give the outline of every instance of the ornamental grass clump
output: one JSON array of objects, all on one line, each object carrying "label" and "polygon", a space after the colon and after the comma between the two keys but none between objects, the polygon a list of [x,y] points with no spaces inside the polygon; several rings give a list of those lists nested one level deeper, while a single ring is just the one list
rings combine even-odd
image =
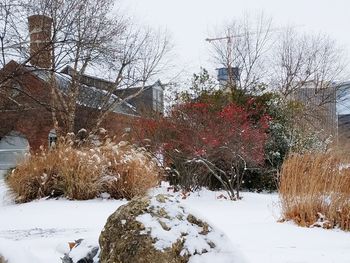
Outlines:
[{"label": "ornamental grass clump", "polygon": [[292,154],[286,159],[282,167],[280,179],[279,190],[283,220],[292,220],[301,226],[331,228],[339,228],[343,230],[350,231],[350,162],[344,156],[334,152],[329,153],[303,154],[304,155]]},{"label": "ornamental grass clump", "polygon": [[82,200],[90,199],[98,197],[103,193],[107,193],[111,198],[126,198],[128,199],[145,194],[149,189],[157,185],[160,171],[156,161],[148,154],[146,150],[125,142],[116,143],[109,139],[101,143],[97,146],[93,144],[86,144],[78,146],[74,146],[69,140],[62,140],[55,149],[47,150],[43,150],[37,154],[28,156],[8,177],[7,182],[10,188],[15,195],[17,202],[26,202],[45,197],[65,197],[69,199]]}]

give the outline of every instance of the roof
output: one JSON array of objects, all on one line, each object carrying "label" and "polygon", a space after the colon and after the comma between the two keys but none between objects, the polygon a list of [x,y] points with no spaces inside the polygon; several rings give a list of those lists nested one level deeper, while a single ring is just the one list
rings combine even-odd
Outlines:
[{"label": "roof", "polygon": [[[113,112],[120,114],[138,116],[139,114],[135,106],[131,104],[132,100],[131,99],[129,104],[125,99],[142,89],[142,92],[146,91],[150,89],[157,88],[164,90],[164,86],[158,79],[154,84],[143,87],[133,87],[115,90],[112,94],[107,90],[115,84],[113,82],[100,78],[84,74],[81,74],[79,81],[79,92],[77,102],[77,104],[87,107],[98,109],[109,109],[111,105],[115,105]],[[19,68],[20,70],[24,70],[35,77],[44,82],[48,82],[53,71],[32,66],[25,66],[12,60],[6,66],[11,64],[11,68]],[[67,66],[60,72],[54,72],[59,89],[65,94],[68,94],[71,87],[72,78],[74,70],[71,66]]]},{"label": "roof", "polygon": [[[130,104],[124,101],[119,97],[114,94],[110,94],[106,91],[96,87],[90,86],[84,84],[80,84],[78,97],[77,104],[87,107],[98,109],[109,109],[112,105],[116,104],[113,110],[113,112],[121,114],[132,115],[137,115],[136,109]],[[65,94],[68,94],[71,84],[72,78],[69,74],[54,72],[58,84],[58,88]],[[29,66],[28,69],[32,68],[31,73],[38,77],[38,78],[43,81],[47,83],[52,73],[48,70],[44,69],[40,69]]]},{"label": "roof", "polygon": [[[105,89],[114,85],[115,85],[115,83],[111,81],[94,76],[86,74],[80,74],[81,78],[81,82],[85,84],[85,85],[92,86],[97,87],[95,88]],[[130,87],[123,89],[117,89],[118,93],[119,91],[132,90],[139,90],[143,88],[145,90],[158,86],[164,89],[164,86],[159,79],[156,82],[150,85],[146,85],[145,87]],[[72,76],[74,72],[73,68],[69,66],[67,66],[60,72],[71,76]]]}]

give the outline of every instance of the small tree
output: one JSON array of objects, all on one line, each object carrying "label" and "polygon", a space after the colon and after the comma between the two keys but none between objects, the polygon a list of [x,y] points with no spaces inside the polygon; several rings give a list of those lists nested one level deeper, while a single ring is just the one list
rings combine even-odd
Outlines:
[{"label": "small tree", "polygon": [[221,66],[229,69],[238,68],[237,76],[232,76],[233,71],[229,74],[226,88],[232,91],[238,89],[248,92],[253,92],[258,87],[260,83],[264,81],[268,71],[266,63],[266,55],[273,42],[272,34],[272,19],[261,13],[256,14],[258,15],[251,16],[247,14],[241,18],[224,25],[214,32],[215,41],[211,41],[214,61]]}]

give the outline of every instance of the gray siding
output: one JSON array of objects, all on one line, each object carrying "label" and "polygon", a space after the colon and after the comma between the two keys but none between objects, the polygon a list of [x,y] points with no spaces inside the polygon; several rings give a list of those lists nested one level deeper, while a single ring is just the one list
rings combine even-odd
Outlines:
[{"label": "gray siding", "polygon": [[292,100],[293,99],[300,102],[304,105],[305,118],[309,124],[317,130],[322,130],[326,136],[333,135],[331,136],[336,136],[337,132],[337,122],[336,99],[336,87],[331,87],[320,89],[309,87],[304,88],[300,88],[295,91],[292,96]]}]

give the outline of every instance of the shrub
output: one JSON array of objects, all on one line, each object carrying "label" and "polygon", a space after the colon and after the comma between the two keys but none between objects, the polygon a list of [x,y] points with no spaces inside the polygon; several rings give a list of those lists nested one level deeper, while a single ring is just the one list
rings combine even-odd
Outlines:
[{"label": "shrub", "polygon": [[17,202],[26,202],[35,199],[49,196],[54,197],[59,196],[63,196],[69,199],[85,200],[97,197],[102,193],[107,192],[112,198],[125,198],[129,199],[146,193],[149,188],[153,187],[157,184],[159,170],[156,162],[148,154],[143,148],[137,148],[136,146],[123,142],[117,144],[107,140],[106,142],[98,146],[91,147],[91,145],[80,146],[76,148],[72,146],[70,142],[61,142],[58,147],[52,150],[44,150],[38,154],[30,156],[16,168],[8,178],[8,184],[17,197]]},{"label": "shrub", "polygon": [[271,192],[276,192],[278,187],[277,177],[276,176],[275,171],[272,171],[266,168],[262,168],[260,169],[253,170],[251,171],[247,171],[243,182],[242,183],[242,189],[243,189],[254,192],[264,192],[262,191]]},{"label": "shrub", "polygon": [[[160,171],[156,160],[149,155],[144,148],[137,147],[124,142],[122,142],[116,145],[110,145],[100,148],[103,154],[111,164],[108,164],[107,171],[107,180],[103,180],[103,187],[104,191],[109,193],[114,198],[119,198],[121,197],[130,199],[136,196],[144,195],[150,188],[157,185]],[[108,180],[108,178],[112,178],[112,180]]]},{"label": "shrub", "polygon": [[298,225],[305,226],[318,226],[326,228],[331,228],[338,227],[344,230],[350,231],[350,169],[349,162],[340,155],[335,153],[318,153],[316,154],[292,155],[288,157],[282,166],[279,189],[279,193],[281,201],[283,220],[294,220]]},{"label": "shrub", "polygon": [[244,175],[251,168],[255,169],[264,162],[264,147],[267,137],[266,131],[268,127],[269,115],[255,116],[255,111],[249,111],[238,105],[231,103],[223,107],[214,103],[205,103],[189,102],[174,106],[168,117],[157,122],[140,119],[145,135],[140,137],[163,139],[159,149],[153,149],[163,152],[168,165],[171,166],[171,181],[177,183],[185,188],[194,188],[201,185],[208,186],[218,186],[227,191],[230,199],[239,199],[239,193]]}]

